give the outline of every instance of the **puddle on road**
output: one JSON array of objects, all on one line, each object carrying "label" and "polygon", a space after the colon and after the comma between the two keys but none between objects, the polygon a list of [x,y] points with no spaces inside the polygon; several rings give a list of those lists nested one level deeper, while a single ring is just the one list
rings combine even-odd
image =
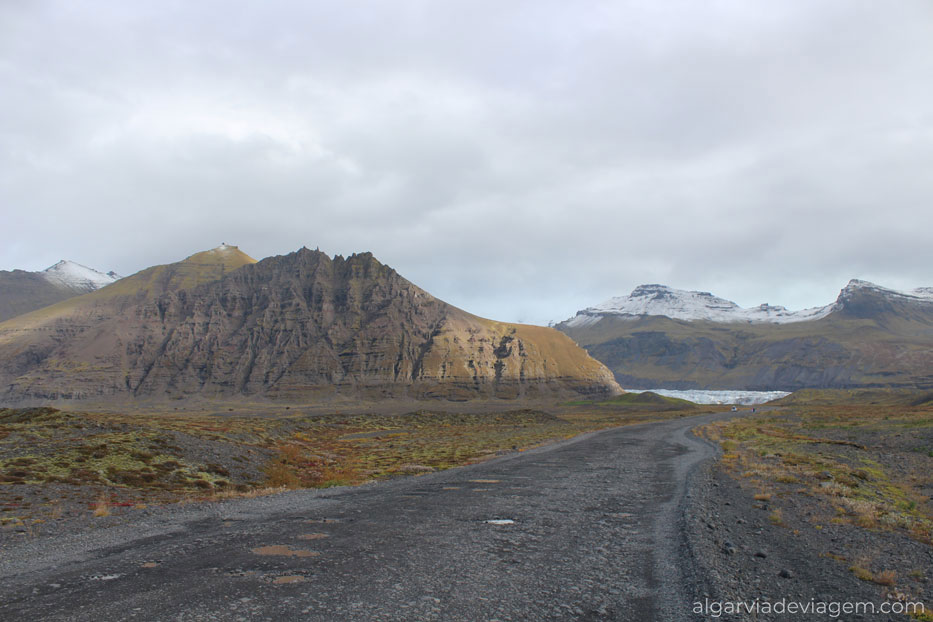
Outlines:
[{"label": "puddle on road", "polygon": [[515,524],[515,521],[512,519],[487,519],[483,523],[494,525],[510,525]]},{"label": "puddle on road", "polygon": [[485,484],[500,483],[501,481],[502,480],[494,479],[472,479],[468,482],[475,483]]},{"label": "puddle on road", "polygon": [[272,580],[272,584],[289,584],[300,583],[306,581],[306,577],[299,575],[287,575],[285,576],[279,576]]},{"label": "puddle on road", "polygon": [[298,539],[305,540],[310,540],[321,539],[329,537],[328,534],[322,533],[310,533],[306,534],[302,534],[298,536]]},{"label": "puddle on road", "polygon": [[458,486],[446,486],[441,488],[443,490],[458,490],[461,488]]},{"label": "puddle on road", "polygon": [[154,568],[159,566],[159,562],[150,561],[142,564],[141,565],[142,568]]},{"label": "puddle on road", "polygon": [[294,549],[286,545],[268,545],[261,547],[253,548],[252,551],[254,554],[266,556],[278,556],[301,557],[311,557],[320,556],[319,552],[302,549]]}]

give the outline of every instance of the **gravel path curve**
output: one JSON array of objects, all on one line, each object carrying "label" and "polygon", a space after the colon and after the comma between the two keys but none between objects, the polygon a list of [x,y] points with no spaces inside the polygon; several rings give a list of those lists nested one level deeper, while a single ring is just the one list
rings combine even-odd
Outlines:
[{"label": "gravel path curve", "polygon": [[353,488],[290,492],[267,497],[162,509],[119,526],[75,535],[0,544],[0,620],[687,620],[698,583],[684,536],[688,483],[702,461],[714,455],[714,447],[689,432],[696,426],[731,414],[725,413],[613,429],[462,468]]}]

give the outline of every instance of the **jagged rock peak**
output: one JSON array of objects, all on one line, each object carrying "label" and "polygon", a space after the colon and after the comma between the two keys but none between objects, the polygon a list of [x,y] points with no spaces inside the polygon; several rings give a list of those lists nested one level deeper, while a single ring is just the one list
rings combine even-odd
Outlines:
[{"label": "jagged rock peak", "polygon": [[[13,400],[77,399],[121,397],[156,399],[191,395],[212,396],[254,395],[277,399],[328,399],[338,395],[348,399],[426,398],[451,400],[550,397],[561,394],[611,395],[621,391],[608,369],[590,357],[568,337],[550,328],[503,323],[479,318],[438,300],[365,252],[342,257],[304,249],[222,271],[234,254],[220,260],[215,251],[205,251],[184,262],[149,268],[122,281],[127,297],[91,295],[83,303],[0,331],[0,396]],[[92,330],[71,330],[72,317],[92,325]],[[69,373],[56,374],[54,366],[69,360]],[[17,356],[34,345],[40,356]]]}]

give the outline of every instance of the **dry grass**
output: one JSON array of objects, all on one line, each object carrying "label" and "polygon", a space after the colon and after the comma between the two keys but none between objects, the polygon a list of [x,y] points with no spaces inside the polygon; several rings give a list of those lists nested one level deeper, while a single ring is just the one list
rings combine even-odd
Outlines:
[{"label": "dry grass", "polygon": [[874,577],[873,573],[869,570],[858,565],[854,565],[850,567],[850,571],[859,579],[863,581],[874,581]]},{"label": "dry grass", "polygon": [[111,506],[110,501],[106,494],[102,493],[94,504],[92,513],[94,517],[103,517],[110,516],[111,512]]},{"label": "dry grass", "polygon": [[294,470],[286,463],[274,461],[265,468],[266,480],[266,487],[277,489],[291,489],[301,487],[301,480]]},{"label": "dry grass", "polygon": [[191,502],[211,501],[213,502],[222,501],[228,499],[255,498],[284,492],[289,489],[285,487],[276,487],[266,486],[264,487],[250,488],[246,490],[227,490],[215,492],[204,498],[192,498]]},{"label": "dry grass", "polygon": [[920,542],[933,543],[933,504],[922,491],[933,482],[925,455],[933,445],[933,403],[916,403],[911,393],[886,392],[878,403],[859,403],[843,392],[845,400],[838,404],[831,403],[823,392],[811,403],[797,396],[787,408],[709,425],[702,431],[709,439],[719,441],[723,449],[722,467],[759,489],[754,498],[762,502],[778,496],[803,494],[822,501],[835,509],[836,516],[830,522],[851,524],[865,529],[901,530]]},{"label": "dry grass", "polygon": [[874,578],[874,582],[880,585],[889,586],[894,586],[896,581],[896,572],[892,570],[885,570],[876,574]]},{"label": "dry grass", "polygon": [[[715,407],[688,407],[665,401],[658,404],[629,404],[619,400],[600,402],[580,401],[540,409],[476,412],[421,411],[397,414],[305,414],[300,407],[257,406],[257,416],[247,416],[248,406],[238,405],[237,414],[228,414],[226,403],[211,407],[178,405],[178,412],[147,410],[129,413],[109,412],[66,412],[53,409],[0,409],[0,509],[11,508],[1,520],[28,516],[31,511],[16,499],[15,491],[23,483],[34,489],[49,485],[87,486],[106,491],[112,508],[114,503],[135,505],[171,501],[192,502],[268,494],[291,488],[349,485],[406,475],[416,475],[489,459],[507,452],[521,451],[593,430],[711,412]],[[111,510],[98,502],[101,512]]]},{"label": "dry grass", "polygon": [[[933,480],[929,459],[933,446],[933,403],[908,392],[885,391],[859,402],[859,394],[840,392],[840,401],[832,402],[827,391],[815,395],[818,399],[796,396],[783,408],[705,426],[702,433],[720,443],[724,452],[721,465],[756,501],[769,501],[770,521],[799,534],[812,529],[815,536],[825,526],[842,525],[833,529],[834,549],[845,554],[819,552],[845,565],[857,579],[882,586],[889,597],[897,598],[926,593],[925,571],[915,569],[927,557],[924,545],[933,546],[933,503],[928,496]],[[889,549],[883,560],[866,556],[865,538],[903,543],[903,552]],[[929,612],[912,615],[916,620],[933,620]],[[866,535],[858,530],[884,531],[890,533]]]},{"label": "dry grass", "polygon": [[850,569],[857,578],[861,580],[871,582],[888,587],[892,587],[895,585],[897,576],[896,572],[892,570],[884,570],[877,573],[873,573],[862,565],[857,564],[851,566]]}]

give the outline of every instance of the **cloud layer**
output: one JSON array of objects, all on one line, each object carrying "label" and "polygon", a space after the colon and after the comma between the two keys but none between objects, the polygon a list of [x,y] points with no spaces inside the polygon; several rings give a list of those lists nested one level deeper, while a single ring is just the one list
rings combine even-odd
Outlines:
[{"label": "cloud layer", "polygon": [[746,306],[766,302],[797,308],[827,303],[852,276],[902,288],[933,284],[933,174],[933,6],[925,0],[885,3],[851,0],[800,0],[777,3],[663,1],[645,2],[268,2],[140,2],[61,1],[0,4],[0,200],[5,232],[0,268],[41,269],[64,257],[102,269],[128,273],[228,241],[258,258],[307,246],[342,254],[367,250],[437,296],[479,314],[511,321],[547,322],[649,281],[714,292]]}]

